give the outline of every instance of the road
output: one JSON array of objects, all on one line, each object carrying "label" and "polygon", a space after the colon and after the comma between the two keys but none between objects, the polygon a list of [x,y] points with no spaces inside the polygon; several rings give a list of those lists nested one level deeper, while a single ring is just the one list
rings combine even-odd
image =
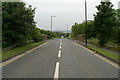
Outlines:
[{"label": "road", "polygon": [[118,74],[119,70],[115,67],[98,57],[89,51],[78,45],[74,42],[70,40],[63,38],[64,39],[60,39],[50,40],[44,45],[40,47],[26,55],[4,66],[2,70],[3,72],[3,78],[118,78]]}]

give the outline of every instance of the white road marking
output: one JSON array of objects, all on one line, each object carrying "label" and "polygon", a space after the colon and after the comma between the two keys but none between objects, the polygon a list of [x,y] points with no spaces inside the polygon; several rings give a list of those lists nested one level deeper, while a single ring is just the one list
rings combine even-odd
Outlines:
[{"label": "white road marking", "polygon": [[[54,75],[54,80],[58,80],[59,74],[59,62],[56,62],[56,65]],[[61,37],[60,43],[59,50],[60,48],[58,55],[59,59],[61,55],[61,53],[62,42],[62,38]]]},{"label": "white road marking", "polygon": [[11,58],[11,59],[0,64],[0,66],[4,66],[12,62],[25,55],[27,54],[22,54],[17,56],[13,58]]},{"label": "white road marking", "polygon": [[25,52],[28,53],[29,53],[42,46],[48,43],[43,43],[45,44],[42,44],[28,51]]},{"label": "white road marking", "polygon": [[60,50],[61,48],[61,44],[59,48]]},{"label": "white road marking", "polygon": [[76,44],[81,47],[92,53],[96,53],[95,52],[79,44],[75,42],[75,44]]},{"label": "white road marking", "polygon": [[56,64],[54,76],[54,80],[58,80],[59,70],[59,62],[56,63]]},{"label": "white road marking", "polygon": [[95,55],[108,63],[117,68],[120,69],[120,66],[117,64],[106,58],[98,54],[93,54]]},{"label": "white road marking", "polygon": [[81,47],[92,53],[96,56],[110,64],[118,69],[120,69],[120,68],[119,64],[117,64],[114,62],[98,54],[95,54],[95,52],[81,45],[77,43],[74,43]]},{"label": "white road marking", "polygon": [[28,51],[27,51],[24,53],[12,58],[4,62],[0,63],[0,67],[4,66],[20,58],[26,55],[25,53],[29,53],[42,46],[48,43],[45,43],[32,49]]},{"label": "white road marking", "polygon": [[59,50],[58,57],[61,57],[61,50]]},{"label": "white road marking", "polygon": [[62,45],[62,40],[61,38],[60,45]]},{"label": "white road marking", "polygon": [[60,46],[62,46],[62,43],[60,41]]}]

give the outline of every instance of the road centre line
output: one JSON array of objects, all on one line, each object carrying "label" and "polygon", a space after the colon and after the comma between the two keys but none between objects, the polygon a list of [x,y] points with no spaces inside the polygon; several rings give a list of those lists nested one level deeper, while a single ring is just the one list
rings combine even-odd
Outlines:
[{"label": "road centre line", "polygon": [[56,62],[56,64],[54,76],[54,80],[58,80],[59,70],[59,62]]},{"label": "road centre line", "polygon": [[98,54],[95,54],[95,52],[90,50],[87,48],[75,42],[75,44],[76,44],[81,47],[92,53],[96,56],[108,63],[117,68],[118,69],[120,69],[120,68],[119,64],[117,64],[106,58]]},{"label": "road centre line", "polygon": [[61,57],[61,50],[59,50],[58,57]]},{"label": "road centre line", "polygon": [[[54,80],[58,80],[59,72],[59,62],[56,62],[56,65],[54,75]],[[60,43],[58,56],[60,59],[61,53],[62,41],[62,39],[61,37]]]},{"label": "road centre line", "polygon": [[60,41],[60,46],[62,46],[62,43]]},{"label": "road centre line", "polygon": [[61,38],[60,44],[62,45],[62,40]]},{"label": "road centre line", "polygon": [[59,48],[60,50],[61,48],[61,44]]},{"label": "road centre line", "polygon": [[[54,80],[58,80],[59,72],[59,64],[60,66],[59,62],[56,62],[56,65],[54,75]],[[60,43],[58,56],[60,59],[61,53],[62,41],[62,39],[61,37]]]}]

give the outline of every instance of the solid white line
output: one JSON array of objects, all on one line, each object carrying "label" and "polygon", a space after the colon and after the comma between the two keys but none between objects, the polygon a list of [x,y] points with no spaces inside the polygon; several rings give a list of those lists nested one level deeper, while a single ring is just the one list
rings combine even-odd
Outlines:
[{"label": "solid white line", "polygon": [[0,64],[0,67],[2,67],[16,60],[25,55],[27,54],[22,54],[20,55],[19,55],[10,59],[10,60],[4,62]]},{"label": "solid white line", "polygon": [[61,48],[61,44],[59,48],[60,50]]},{"label": "solid white line", "polygon": [[27,51],[24,53],[12,58],[4,62],[0,63],[0,67],[2,67],[18,59],[26,55],[25,53],[29,53],[40,47],[41,47],[47,44],[49,42],[42,44],[28,51]]},{"label": "solid white line", "polygon": [[29,53],[45,45],[46,44],[48,43],[43,43],[45,44],[42,44],[28,51],[25,52],[28,53]]},{"label": "solid white line", "polygon": [[81,47],[92,53],[96,56],[110,64],[119,69],[120,69],[120,68],[119,64],[117,64],[110,60],[98,54],[95,54],[95,52],[81,45],[77,43],[74,43]]},{"label": "solid white line", "polygon": [[54,80],[58,80],[59,70],[59,62],[57,62],[56,65],[54,76]]},{"label": "solid white line", "polygon": [[96,56],[100,58],[113,66],[119,69],[120,69],[120,66],[117,64],[106,58],[98,54],[93,54]]},{"label": "solid white line", "polygon": [[58,57],[62,56],[61,55],[61,50],[59,50]]},{"label": "solid white line", "polygon": [[76,44],[81,47],[92,53],[96,53],[95,52],[79,44],[75,42],[75,44]]}]

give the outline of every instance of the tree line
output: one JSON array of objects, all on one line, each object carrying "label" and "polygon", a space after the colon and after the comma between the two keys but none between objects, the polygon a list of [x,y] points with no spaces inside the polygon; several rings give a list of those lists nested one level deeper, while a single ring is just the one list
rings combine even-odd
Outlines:
[{"label": "tree line", "polygon": [[[113,41],[115,43],[120,44],[120,9],[115,10],[114,8],[113,10],[113,4],[110,2],[101,2],[101,4],[97,6],[96,7],[98,11],[98,13],[97,11],[95,15],[94,13],[94,20],[88,20],[87,23],[87,27],[86,29],[85,22],[84,20],[83,22],[78,24],[79,23],[75,23],[72,27],[72,37],[75,38],[78,36],[76,35],[83,35],[84,38],[87,37],[88,39],[93,38],[97,38],[99,41],[99,45],[102,47],[103,46],[110,41]],[[86,34],[87,36],[85,36],[85,31],[88,33]]]},{"label": "tree line", "polygon": [[31,5],[27,6],[24,2],[2,2],[2,47],[5,48],[14,44],[19,43],[27,43],[25,42],[30,41],[32,40],[36,42],[37,41],[41,41],[42,39],[41,37],[43,33],[44,34],[48,35],[48,38],[56,37],[57,35],[58,34],[53,32],[52,34],[50,31],[42,30],[36,27],[36,22],[34,21],[35,13],[35,9],[37,8],[33,8]]}]

